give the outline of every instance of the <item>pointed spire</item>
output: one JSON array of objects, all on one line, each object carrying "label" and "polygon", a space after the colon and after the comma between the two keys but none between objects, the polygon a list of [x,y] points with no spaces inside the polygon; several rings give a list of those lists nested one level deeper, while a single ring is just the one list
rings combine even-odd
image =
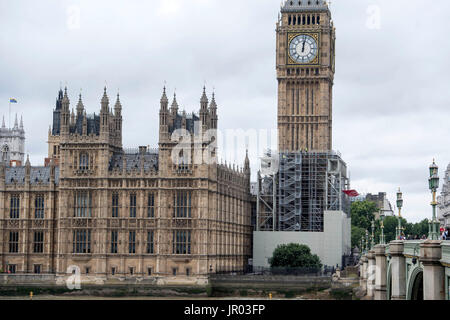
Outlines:
[{"label": "pointed spire", "polygon": [[6,128],[5,125],[5,119],[3,115],[2,128]]},{"label": "pointed spire", "polygon": [[67,94],[67,87],[65,87],[64,91],[64,95],[62,101],[61,100],[62,108],[63,109],[68,112],[69,110],[70,101]]},{"label": "pointed spire", "polygon": [[118,91],[117,96],[116,102],[115,105],[115,109],[121,109],[122,107],[120,100],[120,96]]},{"label": "pointed spire", "polygon": [[174,116],[175,115],[178,113],[178,106],[179,108],[176,97],[176,93],[174,93],[174,96],[173,101],[171,107],[171,112]]},{"label": "pointed spire", "polygon": [[212,95],[212,99],[210,105],[210,106],[212,109],[217,108],[217,105],[215,99],[215,92],[213,91]]},{"label": "pointed spire", "polygon": [[18,127],[18,123],[17,112],[15,115],[14,129],[17,129]]},{"label": "pointed spire", "polygon": [[168,103],[169,103],[166,93],[166,86],[164,86],[163,89],[163,93],[160,101],[161,109],[162,110],[166,111],[168,108]]},{"label": "pointed spire", "polygon": [[81,93],[79,95],[79,100],[77,106],[77,115],[79,115],[83,114],[84,109],[84,105],[83,105]]},{"label": "pointed spire", "polygon": [[250,164],[248,152],[248,148],[246,151],[246,155],[244,163],[244,172],[248,174],[250,174]]},{"label": "pointed spire", "polygon": [[206,104],[206,108],[208,103],[209,102],[206,94],[206,88],[204,85],[203,89],[203,93],[200,101],[203,108]]},{"label": "pointed spire", "polygon": [[23,122],[23,117],[21,114],[20,123],[20,129],[23,130],[24,129]]},{"label": "pointed spire", "polygon": [[107,112],[108,112],[109,100],[107,93],[107,89],[105,85],[104,90],[104,92],[101,102],[102,107],[102,111]]},{"label": "pointed spire", "polygon": [[26,166],[29,167],[31,164],[29,158],[29,154],[27,154]]}]

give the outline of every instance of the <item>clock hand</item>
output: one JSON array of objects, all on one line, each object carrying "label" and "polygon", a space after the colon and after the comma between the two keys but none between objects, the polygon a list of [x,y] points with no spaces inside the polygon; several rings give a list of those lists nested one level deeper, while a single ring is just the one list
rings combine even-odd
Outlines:
[{"label": "clock hand", "polygon": [[303,41],[302,52],[304,52],[305,46],[305,44],[306,40]]}]

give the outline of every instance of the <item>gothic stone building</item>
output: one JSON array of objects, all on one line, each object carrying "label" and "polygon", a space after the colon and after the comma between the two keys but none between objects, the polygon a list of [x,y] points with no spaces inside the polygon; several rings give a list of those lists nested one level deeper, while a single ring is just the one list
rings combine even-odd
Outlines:
[{"label": "gothic stone building", "polygon": [[[75,111],[70,112],[67,91],[60,90],[48,139],[49,151],[47,166],[33,168],[27,158],[25,166],[13,167],[2,164],[0,168],[0,237],[1,241],[0,250],[1,268],[11,273],[37,273],[54,274],[61,278],[79,270],[83,279],[110,279],[128,277],[154,278],[163,284],[172,282],[203,283],[209,273],[241,271],[247,266],[251,251],[250,165],[247,156],[243,169],[217,164],[215,148],[204,142],[187,144],[189,149],[177,152],[178,160],[174,162],[172,152],[177,146],[171,135],[180,128],[193,138],[197,130],[215,132],[217,128],[217,106],[213,95],[210,104],[204,89],[199,114],[179,112],[175,95],[171,108],[164,89],[160,107],[159,150],[152,150],[142,147],[133,151],[122,148],[122,107],[118,95],[114,108],[110,108],[105,87],[99,114],[87,115],[80,95]],[[214,161],[188,161],[199,155],[199,148],[202,154],[208,153]]]}]

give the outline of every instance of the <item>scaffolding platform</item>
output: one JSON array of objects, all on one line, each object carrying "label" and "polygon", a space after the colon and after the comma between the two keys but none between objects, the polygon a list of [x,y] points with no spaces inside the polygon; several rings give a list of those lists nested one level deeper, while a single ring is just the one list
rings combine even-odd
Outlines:
[{"label": "scaffolding platform", "polygon": [[[273,155],[268,151],[262,159],[262,167],[258,175],[257,220],[257,231],[287,231],[310,232],[324,232],[324,211],[342,211],[349,216],[350,199],[341,191],[349,189],[349,182],[346,163],[341,159],[340,153],[331,152],[286,152]],[[272,171],[266,169],[269,163]]]}]

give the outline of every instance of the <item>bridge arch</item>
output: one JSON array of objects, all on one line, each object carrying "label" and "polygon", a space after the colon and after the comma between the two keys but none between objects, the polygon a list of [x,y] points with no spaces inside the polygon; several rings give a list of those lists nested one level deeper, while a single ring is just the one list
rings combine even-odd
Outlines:
[{"label": "bridge arch", "polygon": [[421,267],[417,267],[412,270],[412,271],[408,281],[407,292],[407,300],[422,300],[424,299],[423,294],[423,270]]}]

